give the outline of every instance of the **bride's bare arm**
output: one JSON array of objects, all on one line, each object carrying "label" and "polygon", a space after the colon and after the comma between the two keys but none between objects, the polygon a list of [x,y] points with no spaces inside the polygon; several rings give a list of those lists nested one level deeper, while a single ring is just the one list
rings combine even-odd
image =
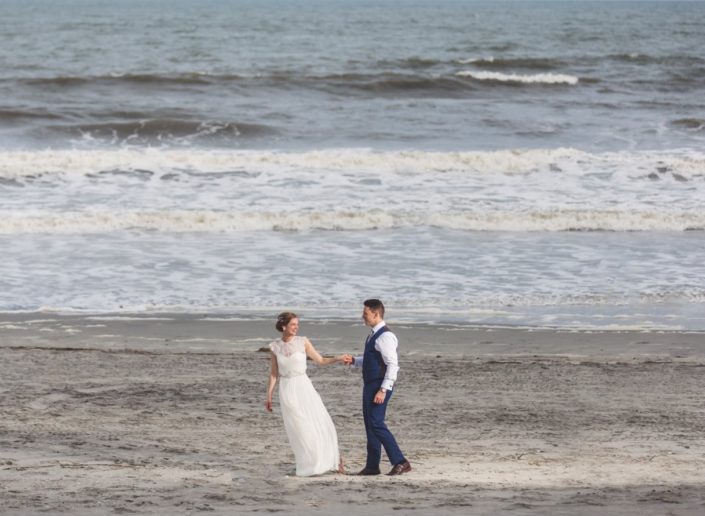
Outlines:
[{"label": "bride's bare arm", "polygon": [[340,362],[343,362],[343,356],[327,357],[322,357],[314,347],[308,338],[305,342],[305,349],[307,356],[313,360],[317,365],[328,365]]},{"label": "bride's bare arm", "polygon": [[265,404],[266,411],[272,412],[272,401],[273,393],[278,377],[278,366],[276,357],[274,353],[271,353],[271,362],[270,373],[268,382],[267,397]]}]

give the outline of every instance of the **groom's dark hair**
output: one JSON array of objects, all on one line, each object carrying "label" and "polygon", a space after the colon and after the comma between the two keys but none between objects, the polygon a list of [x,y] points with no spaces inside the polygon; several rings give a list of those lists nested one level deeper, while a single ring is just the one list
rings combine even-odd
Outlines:
[{"label": "groom's dark hair", "polygon": [[379,313],[383,319],[385,312],[385,308],[382,302],[378,299],[372,299],[368,299],[363,302],[364,306],[368,307],[371,310]]}]

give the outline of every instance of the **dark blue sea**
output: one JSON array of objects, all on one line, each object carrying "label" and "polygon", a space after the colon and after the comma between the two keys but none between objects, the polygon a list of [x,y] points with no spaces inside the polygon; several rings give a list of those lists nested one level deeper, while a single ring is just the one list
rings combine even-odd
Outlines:
[{"label": "dark blue sea", "polygon": [[191,312],[269,315],[288,308],[311,317],[357,317],[361,299],[376,296],[386,301],[392,319],[540,327],[705,330],[705,2],[585,2],[418,0],[151,0],[0,0],[0,312]]}]

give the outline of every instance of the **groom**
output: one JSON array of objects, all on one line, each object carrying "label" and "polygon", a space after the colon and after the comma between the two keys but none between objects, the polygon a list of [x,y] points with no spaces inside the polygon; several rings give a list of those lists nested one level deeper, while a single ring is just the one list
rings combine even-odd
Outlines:
[{"label": "groom", "polygon": [[400,450],[394,437],[384,422],[387,405],[392,395],[392,389],[399,369],[397,355],[397,338],[385,324],[383,319],[385,310],[382,302],[377,299],[369,299],[364,302],[362,317],[366,325],[371,327],[372,331],[367,338],[363,355],[358,357],[344,356],[344,363],[361,369],[364,381],[363,394],[363,414],[367,437],[367,458],[366,465],[358,475],[380,475],[381,446],[383,446],[388,457],[393,466],[388,475],[399,475],[411,471],[411,466]]}]

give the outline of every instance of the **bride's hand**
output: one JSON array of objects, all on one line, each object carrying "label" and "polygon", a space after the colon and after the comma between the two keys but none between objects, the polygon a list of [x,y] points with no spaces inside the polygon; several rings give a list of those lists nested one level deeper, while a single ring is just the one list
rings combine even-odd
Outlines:
[{"label": "bride's hand", "polygon": [[265,407],[268,412],[272,412],[272,401],[271,399],[267,399],[265,403]]}]

